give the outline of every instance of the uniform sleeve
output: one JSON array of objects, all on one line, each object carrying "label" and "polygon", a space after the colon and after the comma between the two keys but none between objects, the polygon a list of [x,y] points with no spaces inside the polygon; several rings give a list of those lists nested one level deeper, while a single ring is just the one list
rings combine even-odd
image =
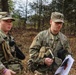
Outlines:
[{"label": "uniform sleeve", "polygon": [[70,54],[71,56],[72,52],[71,54],[71,48],[70,47],[68,38],[64,35],[63,36],[63,33],[61,37],[63,37],[59,39],[61,39],[61,43],[63,47],[62,49],[58,50],[57,54],[59,58],[62,58],[60,59],[64,60],[66,56]]},{"label": "uniform sleeve", "polygon": [[5,67],[0,60],[0,75],[2,72],[4,68],[5,70]]},{"label": "uniform sleeve", "polygon": [[[0,59],[0,74],[5,67],[1,61]],[[4,40],[0,35],[0,47],[1,45],[1,44]]]},{"label": "uniform sleeve", "polygon": [[33,61],[34,62],[38,63],[39,64],[44,64],[44,58],[40,58],[38,57],[39,55],[40,49],[42,45],[43,40],[42,42],[43,38],[43,37],[42,33],[39,33],[34,39],[30,47],[29,54],[30,52],[30,57]]},{"label": "uniform sleeve", "polygon": [[65,50],[67,50],[71,55],[71,48],[69,42],[69,40],[67,38],[64,44],[65,48]]},{"label": "uniform sleeve", "polygon": [[70,54],[71,52],[71,50],[68,38],[64,35],[65,34],[60,33],[60,37],[61,41],[62,44],[64,49],[68,51]]},{"label": "uniform sleeve", "polygon": [[0,59],[0,73],[1,75],[2,71],[5,67],[1,61]]}]

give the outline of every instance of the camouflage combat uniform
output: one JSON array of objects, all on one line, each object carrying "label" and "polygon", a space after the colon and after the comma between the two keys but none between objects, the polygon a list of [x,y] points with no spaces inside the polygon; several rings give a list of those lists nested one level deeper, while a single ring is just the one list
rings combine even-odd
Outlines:
[{"label": "camouflage combat uniform", "polygon": [[[36,75],[54,75],[54,74],[56,70],[59,66],[60,64],[61,66],[62,60],[59,58],[58,58],[57,54],[58,50],[62,49],[63,48],[69,52],[70,54],[71,52],[71,50],[66,36],[60,32],[56,35],[53,35],[50,31],[50,29],[46,30],[45,30],[39,33],[34,39],[30,47],[29,54],[30,52],[30,60],[33,60],[31,61],[36,63],[35,66],[36,67],[34,72],[35,74]],[[53,53],[55,60],[54,58],[55,63],[53,63],[49,68],[48,66],[44,64],[44,58],[45,60],[44,54],[46,54],[46,51],[48,55],[48,47],[52,52]],[[45,47],[46,49],[43,48],[41,51],[42,46],[43,47]],[[41,55],[41,56],[38,55],[42,54]]]},{"label": "camouflage combat uniform", "polygon": [[[9,36],[5,35],[2,30],[1,32],[0,30],[0,75],[1,75],[2,70],[5,68],[10,69],[16,72],[17,74],[15,75],[25,75],[23,72],[23,68],[21,60],[20,60],[17,58],[16,57],[15,53],[16,55],[15,50],[14,44],[13,46],[11,46],[9,44],[9,40],[13,40],[13,37],[10,36],[10,39]],[[13,56],[12,54],[13,52]]]}]

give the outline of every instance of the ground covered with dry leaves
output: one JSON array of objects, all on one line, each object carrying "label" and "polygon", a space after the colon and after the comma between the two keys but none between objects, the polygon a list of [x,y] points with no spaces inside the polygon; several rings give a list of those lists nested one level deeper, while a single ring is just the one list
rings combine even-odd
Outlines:
[{"label": "ground covered with dry leaves", "polygon": [[[29,55],[29,48],[33,39],[38,33],[40,31],[38,31],[34,29],[26,29],[28,30],[21,28],[23,29],[13,29],[11,33],[12,33],[12,34],[15,38],[16,41],[18,45],[26,56],[26,59],[24,60],[23,61],[25,69],[27,66],[26,67],[27,63],[25,62],[27,62],[29,58],[28,59]],[[72,51],[74,59],[76,60],[76,37],[73,37],[69,38]],[[76,61],[75,61],[72,68],[70,72],[71,75],[76,75]]]}]

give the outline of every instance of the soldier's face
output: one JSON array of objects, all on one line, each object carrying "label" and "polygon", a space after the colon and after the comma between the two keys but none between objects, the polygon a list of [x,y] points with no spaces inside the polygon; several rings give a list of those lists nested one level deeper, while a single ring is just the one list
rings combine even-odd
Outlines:
[{"label": "soldier's face", "polygon": [[60,29],[61,30],[63,23],[61,22],[55,22],[51,20],[50,22],[51,26],[51,30],[53,34],[55,34],[59,33]]},{"label": "soldier's face", "polygon": [[2,31],[7,32],[11,30],[13,23],[12,25],[12,20],[8,19],[9,20],[2,20],[0,21],[1,25],[0,26],[1,30],[4,30]]}]

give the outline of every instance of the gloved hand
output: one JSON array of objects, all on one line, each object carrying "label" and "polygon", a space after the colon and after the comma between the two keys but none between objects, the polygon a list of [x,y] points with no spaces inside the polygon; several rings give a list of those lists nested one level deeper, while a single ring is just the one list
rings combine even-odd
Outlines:
[{"label": "gloved hand", "polygon": [[62,59],[62,62],[65,58],[67,54],[68,56],[70,53],[66,50],[62,48],[58,50],[57,54],[58,58]]}]

